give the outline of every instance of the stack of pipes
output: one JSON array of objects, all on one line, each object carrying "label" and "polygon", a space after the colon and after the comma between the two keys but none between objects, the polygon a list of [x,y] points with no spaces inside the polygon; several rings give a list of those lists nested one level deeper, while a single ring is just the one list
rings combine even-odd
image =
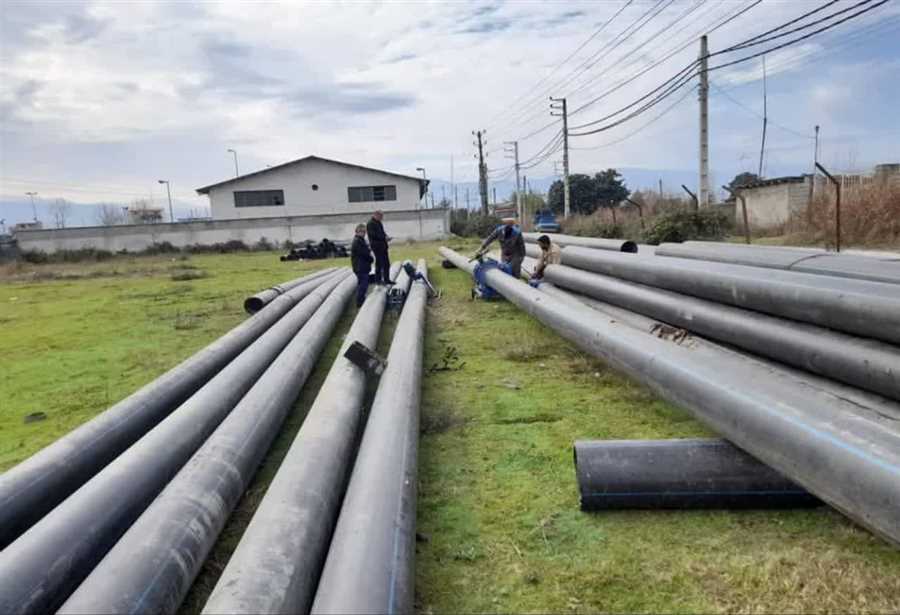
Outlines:
[{"label": "stack of pipes", "polygon": [[[354,292],[355,280],[347,268],[325,270],[266,290],[247,300],[254,315],[210,346],[0,477],[0,611],[21,613],[65,613],[176,612],[219,535],[277,435]],[[298,435],[206,606],[208,612],[292,612],[310,609],[326,559],[341,561],[334,551],[382,549],[381,584],[367,577],[369,592],[393,596],[396,610],[411,610],[416,460],[425,296],[424,283],[415,281],[404,308],[367,428],[363,404],[367,375],[342,355],[354,341],[375,348],[388,295],[385,287],[373,287],[358,313]],[[355,487],[350,468],[362,433],[359,458],[381,456],[378,493],[366,493],[371,486],[365,475]],[[382,503],[383,516],[370,518],[372,533],[364,539],[353,533],[351,520],[374,501]],[[350,531],[335,549],[331,533],[345,522]],[[398,534],[391,542],[393,559],[387,557],[382,538],[389,530]],[[370,464],[357,464],[352,475],[371,473]],[[333,595],[358,586],[329,585]],[[398,451],[385,460],[382,447],[390,445]]]},{"label": "stack of pipes", "polygon": [[[900,325],[900,285],[843,275],[794,271],[568,245],[562,248],[562,265],[549,265],[538,290],[497,270],[487,272],[487,282],[504,297],[586,351],[606,361],[688,411],[732,443],[801,488],[892,542],[900,543]],[[471,274],[474,266],[457,253],[443,247],[440,254]],[[528,243],[528,255],[537,256],[537,247]],[[526,258],[526,271],[534,264]]]}]

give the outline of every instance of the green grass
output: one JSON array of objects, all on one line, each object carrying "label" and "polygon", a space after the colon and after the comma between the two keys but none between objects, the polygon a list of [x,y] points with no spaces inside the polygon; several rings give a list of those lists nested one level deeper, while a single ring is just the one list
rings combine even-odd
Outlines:
[{"label": "green grass", "polygon": [[[444,290],[442,299],[429,308],[425,365],[449,367],[424,374],[419,473],[418,529],[425,539],[417,544],[417,607],[424,612],[900,612],[900,553],[830,510],[581,513],[570,446],[578,438],[650,438],[710,435],[700,423],[580,352],[506,302],[471,302],[469,278],[461,272],[440,269],[435,243],[395,247],[394,259],[428,257],[433,282]],[[4,348],[0,385],[0,469],[8,468],[117,401],[242,321],[241,301],[249,293],[331,263],[280,263],[274,253],[124,258],[88,265],[11,265],[0,271],[0,347]],[[348,311],[255,480],[219,539],[182,610],[199,611],[303,420],[352,317]],[[388,317],[379,347],[386,354],[395,317]],[[24,424],[25,415],[46,412],[48,420]]]}]

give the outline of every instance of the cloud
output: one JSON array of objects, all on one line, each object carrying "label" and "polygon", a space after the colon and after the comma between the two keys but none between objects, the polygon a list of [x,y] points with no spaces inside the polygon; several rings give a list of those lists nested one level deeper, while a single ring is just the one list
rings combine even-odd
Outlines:
[{"label": "cloud", "polygon": [[336,83],[300,90],[291,97],[291,102],[297,103],[298,113],[309,114],[332,114],[344,112],[362,114],[369,114],[405,108],[414,105],[416,100],[414,95],[388,90],[380,83],[355,83],[341,84]]},{"label": "cloud", "polygon": [[457,31],[460,33],[484,33],[499,32],[507,29],[513,24],[508,20],[494,20],[492,21],[485,21],[465,27]]}]

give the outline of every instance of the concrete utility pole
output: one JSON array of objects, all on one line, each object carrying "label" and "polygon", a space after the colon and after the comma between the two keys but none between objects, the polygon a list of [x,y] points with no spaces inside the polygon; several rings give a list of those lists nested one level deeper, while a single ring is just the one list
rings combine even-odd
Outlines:
[{"label": "concrete utility pole", "polygon": [[454,158],[452,154],[450,157],[450,165],[451,187],[451,192],[453,199],[453,207],[456,208],[458,204],[457,203],[457,192],[455,183],[454,166]]},{"label": "concrete utility pole", "polygon": [[661,200],[663,197],[663,185],[662,180],[660,177],[658,181],[659,187],[659,196]]},{"label": "concrete utility pole", "polygon": [[29,195],[33,211],[33,218],[34,222],[38,222],[34,197],[38,195],[38,192],[30,191],[25,193],[28,197]]},{"label": "concrete utility pole", "polygon": [[470,204],[469,188],[467,187],[465,191],[465,198],[467,212],[469,210]]},{"label": "concrete utility pole", "polygon": [[516,202],[517,216],[521,225],[523,219],[523,203],[520,185],[520,171],[518,147],[518,141],[511,141],[504,144],[512,147],[510,149],[504,148],[505,152],[508,154],[512,154],[512,156],[507,155],[507,158],[511,158],[514,160],[514,164],[516,180]]},{"label": "concrete utility pole", "polygon": [[551,115],[556,116],[561,116],[563,120],[563,176],[564,198],[564,218],[568,218],[570,213],[570,196],[569,173],[568,139],[567,118],[567,103],[566,98],[556,98],[550,97],[551,104],[550,106],[552,110],[558,110],[562,113],[555,113],[551,110]]},{"label": "concrete utility pole", "polygon": [[700,85],[698,91],[700,114],[699,157],[699,207],[708,207],[710,192],[709,183],[708,118],[708,47],[707,36],[703,35],[700,40]]},{"label": "concrete utility pole", "polygon": [[487,131],[473,131],[473,135],[477,135],[477,140],[479,167],[479,189],[481,201],[481,205],[482,213],[487,215],[489,210],[488,205],[487,169],[484,161],[483,140],[483,134]]},{"label": "concrete utility pole", "polygon": [[812,207],[812,203],[814,196],[814,188],[818,162],[819,125],[815,125],[814,157],[814,162],[811,175],[810,176],[810,183],[808,191],[808,217],[811,218]]},{"label": "concrete utility pole", "polygon": [[170,188],[170,184],[168,180],[158,180],[158,184],[165,184],[167,188],[168,201],[170,213],[170,222],[174,223],[175,222],[173,210],[172,200]]},{"label": "concrete utility pole", "polygon": [[238,177],[239,175],[238,167],[237,152],[233,149],[228,149],[227,152],[233,153],[235,172],[235,176]]},{"label": "concrete utility pole", "polygon": [[766,74],[765,56],[763,54],[762,59],[763,81],[763,100],[764,104],[763,119],[761,146],[758,170],[758,175],[761,179],[763,176],[763,168],[765,147],[767,126],[767,97]]},{"label": "concrete utility pole", "polygon": [[497,198],[496,187],[495,185],[492,189],[493,203],[496,208],[497,202]]}]

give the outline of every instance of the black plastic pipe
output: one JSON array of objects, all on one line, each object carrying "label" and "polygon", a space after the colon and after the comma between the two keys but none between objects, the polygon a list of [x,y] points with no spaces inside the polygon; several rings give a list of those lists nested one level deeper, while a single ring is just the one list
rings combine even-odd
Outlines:
[{"label": "black plastic pipe", "polygon": [[261,310],[277,297],[300,285],[327,275],[336,271],[336,268],[331,267],[274,286],[259,292],[245,299],[244,304],[245,311],[249,314],[254,314]]},{"label": "black plastic pipe", "polygon": [[341,282],[271,364],[220,425],[115,545],[57,613],[175,613],[183,600],[232,511],[245,491],[317,361],[356,286],[355,279],[347,277]]},{"label": "black plastic pipe", "polygon": [[578,247],[567,247],[562,250],[562,264],[698,297],[893,343],[900,343],[900,289],[899,285],[778,270],[765,270],[753,267],[657,256],[629,256]]},{"label": "black plastic pipe", "polygon": [[[418,439],[420,392],[427,287],[421,279],[412,284],[394,334],[385,371],[381,377],[312,606],[312,613],[376,613],[380,614],[413,613]],[[425,260],[419,260],[418,272],[427,275]]]},{"label": "black plastic pipe", "polygon": [[0,553],[0,613],[45,613],[58,608],[222,421],[337,285],[350,274],[345,269],[326,280],[193,395],[148,433]]},{"label": "black plastic pipe", "polygon": [[124,399],[9,470],[0,475],[0,550],[8,545],[156,425],[265,332],[305,296],[327,278],[321,277],[298,286],[272,303],[268,311],[249,318],[217,340]]},{"label": "black plastic pipe", "polygon": [[886,260],[869,257],[810,249],[786,248],[771,246],[750,246],[735,244],[695,241],[680,243],[665,243],[656,248],[656,255],[727,263],[756,267],[780,269],[806,273],[860,279],[878,282],[900,284],[900,260]]},{"label": "black plastic pipe", "polygon": [[[791,372],[720,347],[709,349],[704,345],[679,344],[677,340],[657,337],[620,323],[587,307],[555,299],[499,271],[486,272],[487,283],[510,301],[587,352],[607,362],[655,391],[659,396],[685,408],[719,434],[862,525],[896,544],[900,544],[900,419],[900,406],[877,396],[856,395],[852,400],[823,389],[810,386]],[[470,272],[473,266],[459,253],[442,247],[440,253],[460,268]]]},{"label": "black plastic pipe", "polygon": [[821,501],[781,475],[723,439],[699,438],[671,440],[636,440],[576,441],[573,446],[575,468],[583,510],[734,508],[796,508],[822,505]]},{"label": "black plastic pipe", "polygon": [[900,400],[900,349],[884,342],[855,336],[809,324],[779,318],[758,312],[735,307],[559,265],[550,265],[545,270],[544,279],[554,284],[645,315],[718,341],[854,386]]},{"label": "black plastic pipe", "polygon": [[[579,246],[587,248],[628,253],[638,253],[638,246],[635,242],[628,240],[601,238],[576,236],[560,234],[548,234],[552,242],[560,246]],[[538,238],[546,233],[523,233],[524,240],[529,243],[536,243]]]},{"label": "black plastic pipe", "polygon": [[345,339],[341,349],[295,439],[207,601],[203,612],[213,615],[224,613],[305,613],[309,611],[345,490],[360,430],[364,423],[363,407],[366,384],[366,374],[342,355],[355,340],[370,348],[375,348],[386,304],[387,288],[376,286],[371,291]]}]

